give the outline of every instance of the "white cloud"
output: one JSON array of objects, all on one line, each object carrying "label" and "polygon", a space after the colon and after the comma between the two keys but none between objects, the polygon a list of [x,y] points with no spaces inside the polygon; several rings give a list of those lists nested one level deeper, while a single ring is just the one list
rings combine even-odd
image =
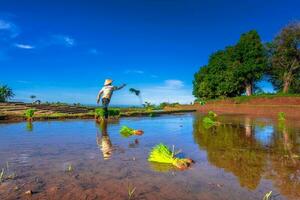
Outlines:
[{"label": "white cloud", "polygon": [[15,44],[14,46],[18,48],[25,49],[31,49],[36,48],[34,46],[23,44]]},{"label": "white cloud", "polygon": [[127,70],[123,73],[128,74],[144,74],[144,71],[140,70]]},{"label": "white cloud", "polygon": [[166,87],[170,89],[178,89],[184,87],[184,83],[180,80],[165,80],[165,86],[163,87]]},{"label": "white cloud", "polygon": [[17,36],[18,36],[19,32],[19,28],[13,23],[12,22],[1,19],[0,20],[0,32],[2,32],[4,36],[5,35],[10,36],[8,37],[13,38]]},{"label": "white cloud", "polygon": [[64,45],[68,47],[71,47],[75,45],[75,39],[72,38],[72,37],[64,35],[53,35],[52,38],[52,44],[60,45]]},{"label": "white cloud", "polygon": [[[183,81],[179,80],[165,80],[163,83],[154,85],[142,86],[134,86],[135,88],[137,87],[140,89],[142,98],[143,98],[144,103],[146,101],[156,104],[158,104],[162,102],[177,102],[187,104],[194,101],[195,98],[192,94],[192,87],[190,86],[185,86]],[[112,104],[131,105],[129,104],[139,105],[140,103],[139,99],[129,93],[127,89],[125,89],[118,92],[116,92],[116,93],[112,100]],[[132,87],[128,85],[128,88]]]}]

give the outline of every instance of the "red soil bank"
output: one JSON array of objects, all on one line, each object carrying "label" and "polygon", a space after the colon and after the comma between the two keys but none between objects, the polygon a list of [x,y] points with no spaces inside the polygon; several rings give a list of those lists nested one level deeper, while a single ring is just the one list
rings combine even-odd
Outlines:
[{"label": "red soil bank", "polygon": [[276,117],[279,112],[285,112],[287,118],[296,118],[300,119],[300,97],[284,97],[262,98],[264,97],[259,98],[257,97],[244,102],[238,103],[233,99],[221,100],[211,101],[207,102],[203,107],[197,103],[192,106],[185,106],[188,108],[192,107],[201,112],[207,112],[211,110],[219,114],[241,114],[256,115]]}]

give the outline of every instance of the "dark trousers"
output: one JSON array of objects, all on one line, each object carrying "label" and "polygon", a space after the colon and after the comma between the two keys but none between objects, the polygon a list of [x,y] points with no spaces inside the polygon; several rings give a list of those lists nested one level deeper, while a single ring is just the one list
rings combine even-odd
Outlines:
[{"label": "dark trousers", "polygon": [[108,108],[110,101],[110,99],[106,98],[102,98],[102,108],[104,112],[104,116],[106,120],[108,117]]}]

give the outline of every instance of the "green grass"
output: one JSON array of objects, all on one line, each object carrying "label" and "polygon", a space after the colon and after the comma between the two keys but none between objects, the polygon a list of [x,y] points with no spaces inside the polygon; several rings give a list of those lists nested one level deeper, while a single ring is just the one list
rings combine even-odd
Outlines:
[{"label": "green grass", "polygon": [[[120,109],[116,108],[110,108],[112,109],[108,109],[108,113],[109,117],[119,117],[121,112],[120,113]],[[95,109],[95,117],[96,119],[101,118],[103,118],[105,113],[104,114],[104,110],[102,108],[99,108]]]}]

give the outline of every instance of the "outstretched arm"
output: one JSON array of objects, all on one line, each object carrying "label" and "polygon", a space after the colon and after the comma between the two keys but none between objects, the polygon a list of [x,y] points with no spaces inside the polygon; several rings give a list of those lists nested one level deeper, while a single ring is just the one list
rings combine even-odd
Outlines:
[{"label": "outstretched arm", "polygon": [[115,85],[114,90],[119,90],[125,87],[126,85],[127,84],[122,84],[122,85],[118,87],[116,86]]},{"label": "outstretched arm", "polygon": [[98,94],[97,97],[97,104],[99,104],[101,96],[103,92],[103,90],[101,89]]}]

